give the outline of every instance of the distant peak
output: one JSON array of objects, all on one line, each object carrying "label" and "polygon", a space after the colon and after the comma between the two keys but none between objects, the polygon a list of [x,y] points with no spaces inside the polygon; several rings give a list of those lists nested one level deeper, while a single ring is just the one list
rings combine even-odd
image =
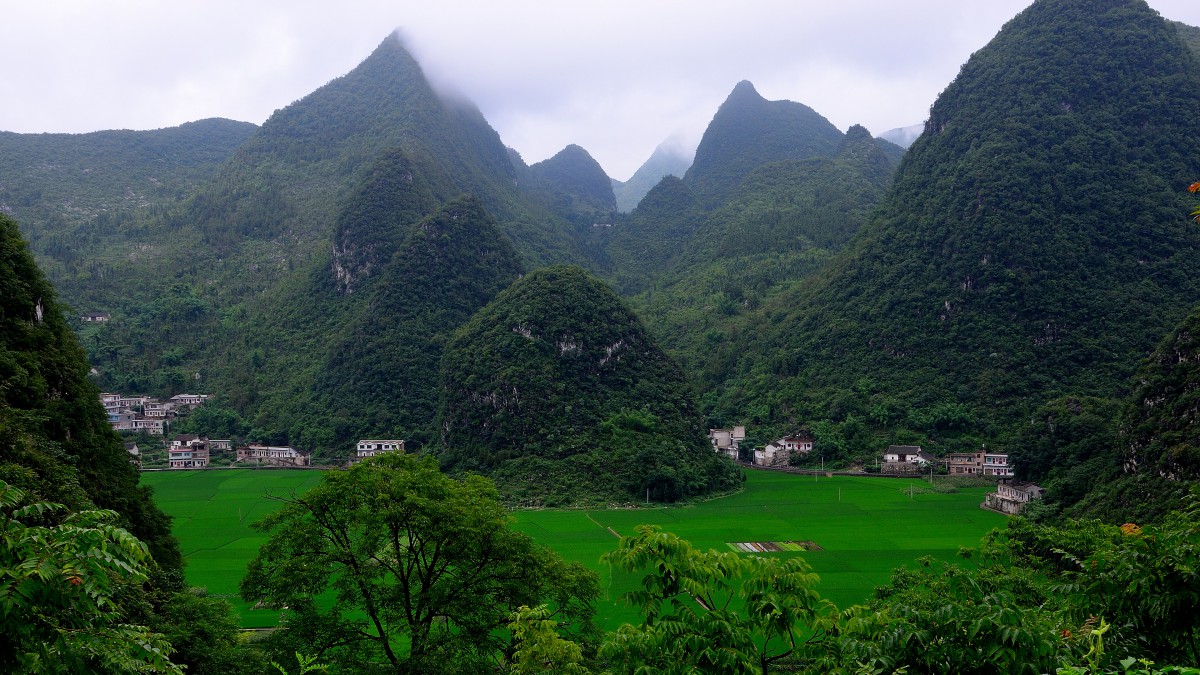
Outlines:
[{"label": "distant peak", "polygon": [[741,80],[734,88],[729,96],[729,100],[738,99],[751,99],[762,100],[762,97],[751,82],[747,80]]},{"label": "distant peak", "polygon": [[846,132],[845,136],[845,140],[849,141],[864,140],[873,140],[873,138],[869,131],[861,125],[855,124],[850,127]]}]

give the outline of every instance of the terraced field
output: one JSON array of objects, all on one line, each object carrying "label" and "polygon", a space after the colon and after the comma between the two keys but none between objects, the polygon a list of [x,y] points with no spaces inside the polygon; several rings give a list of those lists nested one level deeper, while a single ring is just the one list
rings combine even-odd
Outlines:
[{"label": "terraced field", "polygon": [[[598,558],[639,524],[656,524],[683,537],[702,549],[730,550],[733,544],[798,543],[817,547],[813,550],[768,552],[761,555],[805,557],[821,577],[820,593],[842,607],[867,599],[873,587],[886,582],[892,570],[926,554],[943,560],[953,557],[960,546],[975,546],[983,535],[1006,522],[1004,517],[978,508],[986,489],[964,489],[952,494],[932,493],[924,481],[851,477],[817,478],[752,470],[743,493],[692,506],[642,509],[516,511],[515,526],[569,559],[582,562],[601,574],[605,594],[598,606],[599,619],[606,630],[633,619],[634,613],[618,599],[637,582],[632,575],[613,574]],[[249,529],[249,524],[277,507],[266,495],[302,492],[321,480],[320,471],[240,470],[144,473],[143,483],[154,486],[159,505],[175,518],[174,528],[188,562],[188,582],[235,601],[247,627],[275,625],[277,613],[250,609],[236,599],[238,579],[265,538]]]}]

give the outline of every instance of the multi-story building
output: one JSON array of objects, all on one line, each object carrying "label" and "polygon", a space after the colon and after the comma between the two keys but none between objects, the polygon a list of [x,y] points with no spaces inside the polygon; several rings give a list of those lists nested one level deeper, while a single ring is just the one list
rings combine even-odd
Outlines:
[{"label": "multi-story building", "polygon": [[1008,462],[1008,455],[1003,453],[990,453],[982,449],[976,452],[956,453],[950,453],[945,457],[949,475],[976,475],[1000,477],[1013,477],[1012,467]]},{"label": "multi-story building", "polygon": [[168,466],[173,469],[181,469],[202,468],[209,465],[210,455],[206,440],[192,435],[180,435],[175,437],[168,448]]},{"label": "multi-story building", "polygon": [[268,446],[256,444],[238,447],[236,451],[236,462],[253,462],[275,466],[307,466],[309,458],[301,454],[294,448],[287,446]]}]

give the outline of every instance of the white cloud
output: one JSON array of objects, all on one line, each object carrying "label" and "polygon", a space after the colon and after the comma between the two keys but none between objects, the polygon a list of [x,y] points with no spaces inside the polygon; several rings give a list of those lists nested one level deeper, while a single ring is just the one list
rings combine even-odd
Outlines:
[{"label": "white cloud", "polygon": [[[2,44],[0,129],[27,132],[163,127],[217,115],[256,122],[355,66],[394,28],[401,28],[427,72],[473,99],[504,139],[533,164],[572,142],[587,148],[615,178],[626,178],[672,133],[696,140],[718,105],[738,81],[749,78],[767,98],[797,100],[817,110],[841,128],[860,122],[876,133],[922,121],[935,97],[953,79],[961,64],[1031,0],[993,0],[987,3],[952,0],[807,0],[752,0],[740,4],[695,0],[549,2],[542,0],[477,1],[351,0],[334,4],[315,0],[175,0],[56,0],[49,2],[0,1],[0,21],[9,29]],[[1154,0],[1151,4],[1170,18],[1200,26],[1200,4],[1192,0]]]}]

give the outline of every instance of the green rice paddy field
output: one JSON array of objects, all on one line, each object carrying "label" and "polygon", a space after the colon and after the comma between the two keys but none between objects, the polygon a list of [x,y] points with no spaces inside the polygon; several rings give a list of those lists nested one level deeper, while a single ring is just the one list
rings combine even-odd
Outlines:
[{"label": "green rice paddy field", "polygon": [[[643,509],[516,511],[514,526],[568,558],[585,564],[600,574],[604,593],[598,607],[598,619],[604,629],[613,629],[637,615],[620,602],[620,595],[637,584],[635,575],[614,574],[597,560],[618,542],[614,532],[627,536],[641,523],[656,524],[704,549],[732,550],[732,543],[814,542],[821,550],[773,552],[768,556],[804,556],[820,576],[819,592],[841,607],[866,600],[874,587],[887,581],[892,570],[926,554],[941,559],[952,559],[960,546],[974,546],[990,529],[1004,525],[1005,517],[978,507],[987,489],[971,488],[948,494],[920,491],[929,487],[924,481],[875,478],[802,476],[750,470],[744,492],[693,506]],[[187,561],[187,582],[234,601],[247,628],[276,625],[277,612],[250,609],[236,598],[238,580],[265,537],[250,530],[248,525],[279,506],[265,496],[303,492],[321,480],[321,471],[237,470],[143,472],[142,483],[153,486],[158,504],[174,518],[174,530]]]}]

